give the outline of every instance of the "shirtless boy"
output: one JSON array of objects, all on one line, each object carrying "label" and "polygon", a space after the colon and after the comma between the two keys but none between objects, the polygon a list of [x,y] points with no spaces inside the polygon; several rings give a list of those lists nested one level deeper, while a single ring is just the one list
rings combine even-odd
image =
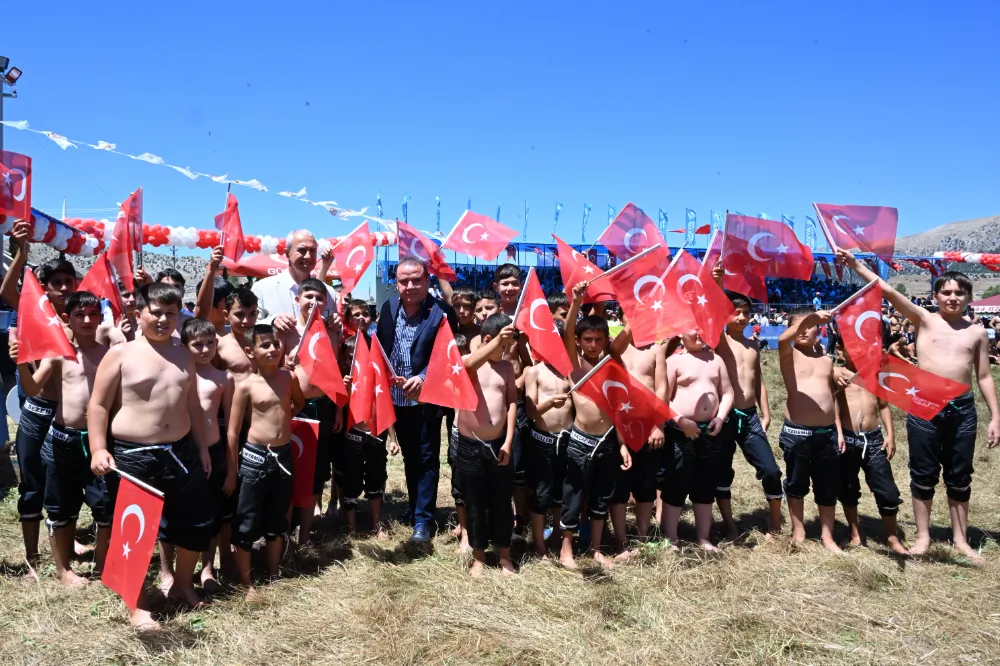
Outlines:
[{"label": "shirtless boy", "polygon": [[[607,568],[613,564],[600,550],[604,524],[614,492],[615,476],[620,454],[624,470],[632,464],[627,446],[618,443],[611,420],[590,400],[578,392],[573,392],[571,396],[575,414],[567,448],[566,473],[563,490],[563,508],[560,519],[562,534],[560,562],[566,568],[576,568],[573,552],[573,538],[578,529],[584,504],[588,506],[591,530],[591,549],[594,560]],[[573,298],[565,325],[564,342],[574,369],[570,378],[571,382],[577,382],[609,352],[609,341],[607,321],[594,315],[584,317],[577,323],[577,316],[583,301],[587,283],[582,282],[573,288]],[[619,456],[614,453],[617,445]]]},{"label": "shirtless boy", "polygon": [[[257,371],[236,385],[228,431],[230,457],[235,456],[241,442],[241,426],[245,416],[249,416],[248,440],[242,450],[239,472],[241,478],[233,538],[236,549],[236,561],[241,584],[247,588],[247,598],[255,597],[251,567],[252,544],[263,535],[266,540],[266,556],[269,578],[277,578],[288,525],[287,511],[292,499],[292,486],[291,417],[302,409],[305,402],[295,374],[282,367],[284,352],[279,338],[271,326],[258,324],[246,333],[246,354],[252,355]],[[231,469],[226,484],[231,488],[235,483],[236,469]]]},{"label": "shirtless boy", "polygon": [[456,313],[459,325],[457,331],[470,340],[480,334],[480,322],[476,322],[476,292],[469,287],[462,286],[454,289],[450,301]]},{"label": "shirtless boy", "polygon": [[481,575],[485,561],[485,550],[491,541],[496,550],[502,571],[506,574],[515,573],[510,551],[513,522],[511,502],[513,492],[512,445],[516,420],[516,394],[514,370],[510,362],[503,359],[506,348],[513,343],[513,326],[510,318],[500,313],[490,316],[483,324],[481,332],[483,341],[478,350],[462,358],[475,389],[478,401],[475,410],[457,410],[457,462],[467,515],[469,540],[474,559],[470,573],[474,578]]},{"label": "shirtless boy", "polygon": [[98,527],[95,555],[95,572],[102,571],[110,537],[111,517],[107,503],[104,480],[93,475],[86,453],[87,407],[97,369],[108,348],[95,342],[96,333],[101,320],[100,299],[88,292],[74,292],[66,298],[62,319],[69,326],[78,357],[75,362],[60,358],[50,358],[41,360],[33,373],[28,364],[18,364],[21,386],[28,396],[37,396],[46,385],[58,398],[53,421],[41,448],[41,457],[45,475],[44,499],[51,550],[58,580],[65,585],[74,587],[86,584],[87,580],[74,573],[70,566],[76,524],[81,505],[86,502]]},{"label": "shirtless boy", "polygon": [[[138,296],[140,336],[134,341],[111,347],[99,365],[86,418],[93,473],[103,476],[116,467],[165,492],[158,539],[176,546],[176,568],[168,595],[195,607],[202,601],[193,588],[193,571],[199,557],[208,547],[216,512],[207,481],[211,468],[204,418],[198,394],[195,361],[186,347],[175,345],[172,336],[178,321],[182,295],[177,288],[160,282],[142,286]],[[157,626],[149,612],[144,593],[140,592],[137,608],[130,616],[134,625],[145,630]],[[114,506],[119,482],[118,475],[107,476],[109,508]]]},{"label": "shirtless boy", "polygon": [[[977,564],[983,559],[968,543],[966,535],[977,425],[974,395],[970,392],[952,401],[934,419],[927,421],[908,414],[907,421],[911,485],[916,533],[910,553],[916,555],[925,554],[930,543],[930,517],[935,488],[943,472],[950,510],[954,546]],[[1000,443],[1000,410],[995,383],[989,369],[988,338],[984,328],[972,324],[962,316],[972,296],[972,285],[967,276],[959,272],[949,271],[942,274],[934,283],[934,299],[940,310],[935,314],[915,305],[881,279],[882,294],[916,329],[915,349],[920,368],[954,381],[970,384],[970,377],[974,375],[991,415],[987,430],[987,445],[992,449]],[[841,250],[837,252],[838,259],[865,280],[879,279],[849,252]]]},{"label": "shirtless boy", "polygon": [[248,288],[240,287],[233,290],[226,298],[227,318],[230,331],[220,336],[217,355],[219,366],[229,372],[237,383],[252,374],[255,370],[252,358],[247,355],[242,342],[248,331],[253,329],[259,314],[257,296]]},{"label": "shirtless boy", "polygon": [[789,325],[779,338],[779,359],[783,380],[787,390],[785,418],[779,439],[786,466],[785,492],[792,524],[792,540],[797,543],[805,542],[804,497],[808,494],[811,481],[820,519],[822,545],[832,552],[841,552],[833,537],[836,502],[840,487],[839,472],[839,457],[845,449],[839,414],[834,396],[833,362],[817,344],[819,326],[827,324],[831,318],[826,311],[813,312],[810,308],[796,308],[789,313]]},{"label": "shirtless boy", "polygon": [[670,356],[665,365],[670,406],[678,415],[668,429],[667,434],[670,444],[662,451],[666,471],[663,490],[663,533],[672,545],[676,543],[679,519],[686,500],[689,496],[693,505],[698,546],[708,551],[718,550],[711,542],[712,507],[717,483],[718,469],[723,457],[723,447],[719,437],[733,403],[734,396],[724,361],[692,331],[681,336],[684,353]]},{"label": "shirtless boy", "polygon": [[[615,483],[615,494],[610,509],[610,515],[619,558],[625,559],[630,554],[627,549],[626,512],[630,496],[634,497],[635,505],[636,529],[641,540],[648,538],[657,492],[657,478],[661,465],[665,435],[662,427],[654,427],[646,443],[639,451],[631,451],[631,468],[627,471],[618,471]],[[664,402],[668,402],[668,394],[666,374],[666,351],[664,345],[652,344],[637,349],[632,343],[631,329],[626,321],[625,327],[612,344],[612,354],[620,354],[623,365],[629,373]]]},{"label": "shirtless boy", "polygon": [[226,335],[229,322],[227,299],[234,289],[229,282],[217,276],[219,266],[223,257],[223,248],[219,246],[214,248],[207,265],[204,279],[197,284],[197,299],[194,311],[194,316],[206,319],[213,325],[219,338]]},{"label": "shirtless boy", "polygon": [[[554,525],[559,526],[566,470],[567,445],[574,418],[572,398],[569,393],[570,385],[568,378],[564,378],[547,363],[537,363],[524,370],[526,411],[531,423],[525,441],[525,452],[528,480],[534,492],[529,499],[533,540],[536,554],[547,560],[547,547],[544,536],[546,514],[551,513]],[[560,334],[564,333],[562,322],[555,321]],[[553,530],[553,537],[559,542],[559,530]]]},{"label": "shirtless boy", "polygon": [[[771,419],[766,386],[763,379],[758,345],[744,336],[744,331],[749,321],[750,300],[740,294],[730,293],[729,297],[736,311],[734,318],[727,326],[716,351],[725,363],[734,393],[734,404],[721,437],[723,444],[723,458],[720,463],[716,499],[723,522],[726,539],[735,540],[738,535],[732,511],[731,486],[735,476],[733,461],[737,447],[756,472],[757,479],[761,481],[765,498],[769,507],[769,531],[773,534],[780,532],[783,493],[781,483],[781,472],[767,438],[767,432]],[[716,280],[722,282],[721,268]]]},{"label": "shirtless boy", "polygon": [[[217,328],[206,319],[195,317],[185,321],[182,327],[181,340],[195,358],[197,391],[203,414],[211,464],[210,491],[215,501],[216,513],[209,549],[202,554],[201,582],[207,594],[218,591],[215,554],[218,548],[221,572],[231,573],[236,570],[231,548],[232,521],[235,511],[235,485],[227,485],[228,471],[228,450],[225,440],[225,426],[228,422],[235,382],[226,371],[220,370],[213,365],[218,345]],[[172,577],[173,546],[161,543],[161,581]]]},{"label": "shirtless boy", "polygon": [[[475,297],[474,321],[479,327],[491,315],[500,312],[500,299],[496,292],[489,290],[478,292]],[[470,341],[470,346],[475,338],[475,335]]]},{"label": "shirtless boy", "polygon": [[[896,554],[907,554],[898,537],[896,516],[901,502],[900,493],[893,477],[890,462],[895,452],[894,434],[891,411],[887,402],[879,399],[860,386],[849,381],[858,372],[847,349],[841,345],[846,366],[834,369],[834,376],[841,389],[836,395],[837,404],[846,448],[840,459],[840,485],[839,498],[851,533],[850,546],[860,546],[863,540],[859,525],[858,504],[861,494],[859,472],[863,469],[869,489],[874,493],[877,508],[882,519],[888,545]],[[886,431],[883,439],[882,427]]]},{"label": "shirtless boy", "polygon": [[[298,350],[311,310],[316,307],[316,317],[322,316],[328,292],[324,283],[316,278],[307,278],[300,283],[295,302],[299,310],[295,328],[278,335],[284,350],[290,350],[287,361],[294,373],[305,398],[305,404],[300,416],[318,421],[319,425],[313,491],[314,510],[302,509],[298,510],[299,534],[299,543],[307,543],[311,538],[313,517],[321,514],[322,493],[326,482],[332,478],[331,472],[334,432],[341,429],[341,412],[319,387],[310,383],[309,378],[303,367],[297,363]],[[331,336],[331,345],[334,350],[339,349],[341,342],[338,336]],[[360,322],[358,332],[363,334],[368,327]],[[332,495],[335,499],[337,494],[334,486]]]},{"label": "shirtless boy", "polygon": [[[58,398],[56,385],[46,383],[36,396],[29,396],[23,405],[15,439],[15,446],[20,472],[18,508],[26,558],[33,567],[38,563],[38,545],[45,490],[45,473],[41,457],[42,444],[52,421]],[[72,265],[64,259],[55,259],[36,267],[35,273],[57,315],[62,316],[65,311],[65,300],[76,288],[76,273]],[[18,240],[18,251],[0,286],[0,296],[15,311],[20,303],[17,285],[28,257],[30,225],[26,222],[17,222],[11,235]],[[16,330],[11,328],[10,341],[16,340]]]}]

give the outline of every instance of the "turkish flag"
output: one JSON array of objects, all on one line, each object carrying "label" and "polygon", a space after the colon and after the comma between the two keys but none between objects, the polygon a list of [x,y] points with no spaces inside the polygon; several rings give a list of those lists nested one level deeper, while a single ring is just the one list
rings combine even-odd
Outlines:
[{"label": "turkish flag", "polygon": [[9,151],[1,151],[0,156],[0,216],[7,216],[12,217],[16,220],[31,220],[31,204],[32,162],[31,157]]},{"label": "turkish flag", "polygon": [[365,221],[333,247],[334,264],[340,277],[344,292],[351,293],[374,258],[374,250],[367,221]]},{"label": "turkish flag", "polygon": [[215,216],[215,224],[217,228],[221,229],[223,250],[223,255],[232,261],[239,262],[246,249],[238,206],[238,201],[235,195],[228,193],[226,207],[222,214]]},{"label": "turkish flag", "polygon": [[632,377],[625,368],[614,360],[609,360],[602,365],[577,391],[595,403],[614,423],[617,430],[631,450],[637,451],[645,445],[653,428],[657,426],[662,427],[664,423],[676,416],[668,404],[658,399],[654,393]]},{"label": "turkish flag", "polygon": [[313,491],[320,422],[312,419],[292,418],[291,423],[291,443],[294,460],[293,469],[293,485],[292,506],[302,508],[313,508]]},{"label": "turkish flag", "polygon": [[[572,301],[572,289],[581,282],[592,280],[602,273],[585,255],[577,251],[554,234],[551,234],[557,245],[557,253],[561,277],[567,297]],[[583,303],[590,303],[612,301],[616,298],[613,292],[603,280],[588,286]]]},{"label": "turkish flag", "polygon": [[368,422],[372,418],[374,409],[373,398],[374,394],[373,385],[375,374],[371,360],[371,356],[364,335],[359,333],[355,337],[355,347],[351,375],[351,389],[349,401],[348,422],[348,429],[356,424]]},{"label": "turkish flag", "polygon": [[826,275],[827,279],[832,279],[832,272],[828,260],[824,257],[820,257],[818,260],[822,269]]},{"label": "turkish flag", "polygon": [[308,329],[303,332],[298,353],[298,360],[309,378],[310,383],[318,387],[339,406],[347,404],[347,393],[334,351],[321,313],[317,311]]},{"label": "turkish flag", "polygon": [[135,285],[133,275],[135,270],[133,260],[133,249],[136,243],[132,240],[131,233],[132,228],[128,218],[128,211],[124,202],[121,206],[114,225],[111,239],[107,246],[107,254],[109,262],[118,278],[125,286],[127,291],[135,292]]},{"label": "turkish flag", "polygon": [[77,291],[86,291],[108,300],[113,313],[115,323],[119,322],[124,313],[122,298],[117,283],[114,279],[111,265],[106,252],[100,254],[77,287]]},{"label": "turkish flag", "polygon": [[143,193],[141,187],[131,194],[121,206],[121,210],[125,212],[132,252],[141,252],[143,236],[142,230],[143,222]]},{"label": "turkish flag", "polygon": [[821,223],[836,246],[845,249],[858,249],[875,254],[885,262],[890,263],[893,257],[898,223],[898,210],[892,207],[822,204],[814,204]]},{"label": "turkish flag", "polygon": [[792,228],[782,222],[728,214],[727,218],[723,260],[724,267],[733,272],[764,277],[780,277],[810,281],[815,267],[812,251],[798,240]]},{"label": "turkish flag", "polygon": [[651,251],[629,264],[610,273],[605,279],[611,287],[625,314],[637,348],[697,328],[696,322],[679,288],[678,279],[680,275],[672,269],[672,265],[664,248],[660,247]]},{"label": "turkish flag", "polygon": [[377,337],[372,336],[371,349],[371,364],[374,374],[372,385],[372,397],[374,405],[373,416],[368,428],[374,435],[379,436],[396,422],[396,417],[390,391],[390,379],[395,376]]},{"label": "turkish flag", "polygon": [[17,334],[18,348],[18,363],[26,363],[40,360],[46,358],[61,357],[77,362],[77,353],[67,337],[59,317],[32,271],[28,270],[24,272],[19,302]]},{"label": "turkish flag", "polygon": [[447,319],[442,317],[429,361],[425,379],[419,397],[420,402],[456,409],[475,410],[478,403],[477,392],[465,368]]},{"label": "turkish flag", "polygon": [[856,367],[865,378],[875,378],[879,368],[882,349],[882,320],[881,316],[882,294],[881,288],[877,282],[866,287],[847,300],[847,304],[834,315],[844,346]]},{"label": "turkish flag", "polygon": [[947,379],[924,370],[886,353],[882,352],[877,376],[868,381],[859,374],[854,381],[870,392],[907,413],[925,420],[932,419],[952,400],[965,394],[969,389],[969,385]]},{"label": "turkish flag", "polygon": [[[725,268],[722,284],[723,289],[739,293],[764,303],[768,302],[766,283],[762,276],[731,271]],[[713,237],[702,263],[702,267],[700,276],[704,281],[706,277],[711,277],[715,266],[719,261],[721,254],[723,234],[717,233]]]},{"label": "turkish flag", "polygon": [[703,280],[701,273],[702,264],[682,248],[675,259],[671,270],[677,272],[677,290],[689,308],[695,320],[700,337],[705,343],[714,348],[719,345],[719,340],[726,326],[732,319],[736,312],[730,300],[711,276]]},{"label": "turkish flag", "polygon": [[450,249],[488,261],[494,261],[517,234],[517,232],[484,215],[467,210],[462,215],[454,227],[443,242],[442,247]]},{"label": "turkish flag", "polygon": [[655,223],[639,208],[630,202],[618,214],[597,240],[601,244],[619,260],[623,261],[655,245],[659,244],[669,258],[670,253],[668,246],[657,229]]},{"label": "turkish flag", "polygon": [[101,579],[108,588],[119,594],[130,610],[135,610],[138,598],[143,586],[157,538],[164,499],[137,485],[123,476],[120,480],[116,501],[109,548]]},{"label": "turkish flag", "polygon": [[427,267],[430,274],[441,280],[453,283],[458,281],[457,275],[445,260],[443,251],[418,230],[403,222],[397,220],[397,240],[400,259],[413,256],[423,262]]},{"label": "turkish flag", "polygon": [[563,377],[568,377],[574,368],[566,351],[564,342],[556,327],[535,270],[530,270],[521,296],[522,304],[515,322],[516,328],[526,334],[532,351],[537,358],[549,364]]}]

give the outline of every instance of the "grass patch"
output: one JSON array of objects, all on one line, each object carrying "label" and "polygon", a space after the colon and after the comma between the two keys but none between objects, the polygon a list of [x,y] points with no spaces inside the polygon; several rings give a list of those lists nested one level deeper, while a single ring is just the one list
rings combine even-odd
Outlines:
[{"label": "grass patch", "polygon": [[[986,567],[975,569],[943,542],[920,560],[897,560],[885,549],[875,503],[866,488],[859,507],[869,544],[835,558],[819,547],[815,508],[807,504],[810,543],[793,548],[786,528],[780,537],[766,540],[761,530],[767,505],[751,468],[738,456],[732,501],[743,534],[718,557],[708,557],[682,542],[677,553],[658,540],[641,546],[638,557],[608,573],[589,566],[572,573],[533,558],[523,559],[519,575],[509,580],[493,571],[477,582],[464,575],[468,560],[455,554],[455,543],[442,533],[428,556],[404,547],[410,530],[394,524],[387,543],[328,536],[316,547],[291,553],[282,582],[261,588],[261,601],[249,605],[236,595],[225,595],[203,610],[188,613],[164,607],[167,629],[154,637],[137,637],[129,627],[122,602],[97,582],[80,591],[66,591],[51,579],[52,564],[44,547],[41,583],[25,584],[15,496],[0,502],[0,663],[7,664],[416,664],[878,664],[994,663],[1000,647],[1000,559],[997,554],[1000,513],[1000,466],[980,435],[970,516],[970,540],[988,559]],[[898,453],[892,463],[897,482],[908,500],[907,452],[904,419],[895,412]],[[774,414],[782,412],[784,389],[777,377],[777,356],[769,353],[765,366]],[[388,496],[396,509],[405,494],[401,459],[391,460]],[[944,541],[951,535],[943,490],[934,510],[935,540]],[[449,470],[444,464],[439,491],[442,523],[450,513]],[[913,539],[912,511],[907,500],[898,517],[905,540]],[[768,435],[775,446],[781,419],[776,418]],[[691,514],[684,514],[682,534],[692,534]],[[989,415],[979,400],[982,432]],[[840,521],[836,536],[846,541],[846,526]]]}]

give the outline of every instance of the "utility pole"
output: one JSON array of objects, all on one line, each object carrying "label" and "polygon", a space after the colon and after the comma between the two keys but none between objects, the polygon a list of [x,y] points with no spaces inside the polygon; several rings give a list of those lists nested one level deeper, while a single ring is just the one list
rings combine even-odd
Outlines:
[{"label": "utility pole", "polygon": [[[13,88],[22,73],[20,69],[12,66],[8,69],[10,62],[9,58],[0,55],[0,120],[3,120],[3,100],[6,98],[17,98],[17,93]],[[0,124],[0,151],[3,151],[3,132],[4,126]],[[4,90],[5,87],[10,87],[12,91],[8,93]]]}]

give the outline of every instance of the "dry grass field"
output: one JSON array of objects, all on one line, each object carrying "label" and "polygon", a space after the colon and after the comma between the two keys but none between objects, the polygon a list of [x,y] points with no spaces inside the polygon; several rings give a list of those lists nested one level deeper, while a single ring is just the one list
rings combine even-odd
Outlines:
[{"label": "dry grass field", "polygon": [[[41,582],[25,583],[14,497],[0,503],[0,664],[646,664],[1000,664],[1000,482],[998,454],[987,451],[982,433],[976,460],[970,538],[988,560],[985,567],[975,569],[948,547],[947,508],[941,490],[934,517],[937,543],[928,556],[917,561],[892,557],[881,542],[881,525],[867,488],[860,507],[869,545],[833,557],[819,546],[814,507],[807,507],[811,542],[794,548],[787,535],[768,541],[762,535],[766,505],[751,469],[739,456],[733,495],[742,536],[713,557],[687,546],[673,553],[658,543],[646,545],[637,559],[606,573],[588,562],[576,573],[527,557],[516,577],[508,578],[493,570],[481,581],[472,581],[445,530],[435,541],[433,554],[423,556],[404,547],[409,530],[394,524],[388,543],[326,535],[318,547],[292,552],[280,583],[262,587],[260,600],[250,605],[234,594],[220,596],[202,611],[185,611],[160,604],[166,628],[153,636],[137,636],[130,628],[122,602],[97,581],[82,591],[66,591],[53,581],[46,547]],[[892,465],[905,499],[899,519],[907,542],[913,533],[906,466],[907,450],[903,420],[896,414],[899,452]],[[401,460],[390,462],[389,510],[396,513],[405,503]],[[785,392],[777,379],[777,357],[769,354],[766,369],[775,413],[781,412]],[[447,465],[443,465],[440,489],[441,521],[452,514]],[[694,536],[690,512],[684,515],[686,534]],[[838,523],[838,536],[846,541],[846,526]],[[981,433],[987,414],[980,400]],[[779,418],[769,433],[776,444]]]}]

